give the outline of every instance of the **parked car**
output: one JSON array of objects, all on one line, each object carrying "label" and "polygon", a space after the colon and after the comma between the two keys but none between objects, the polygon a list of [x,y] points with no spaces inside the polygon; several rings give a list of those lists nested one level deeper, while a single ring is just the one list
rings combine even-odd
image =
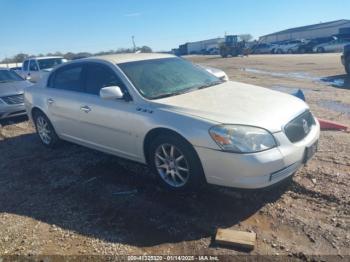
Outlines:
[{"label": "parked car", "polygon": [[211,55],[219,55],[220,53],[220,52],[219,48],[215,48],[217,47],[213,48],[209,48],[208,50],[208,54]]},{"label": "parked car", "polygon": [[344,48],[345,45],[350,44],[350,42],[349,40],[341,39],[335,39],[329,42],[317,45],[313,48],[313,51],[318,53],[331,52],[342,52]]},{"label": "parked car", "polygon": [[317,45],[324,43],[330,42],[330,41],[334,40],[334,37],[320,37],[322,38],[318,38],[306,40],[304,42],[299,45],[298,50],[297,52],[302,54],[305,53],[311,53],[313,52],[313,48]]},{"label": "parked car", "polygon": [[24,89],[32,85],[31,83],[21,78],[18,74],[11,70],[6,68],[0,68],[0,119],[8,118],[22,115],[26,115],[26,112],[24,104]]},{"label": "parked car", "polygon": [[304,42],[301,40],[292,40],[294,41],[290,41],[284,42],[280,44],[276,47],[275,48],[275,53],[278,54],[284,54],[286,53],[291,54],[295,53],[299,50],[299,46],[303,44]]},{"label": "parked car", "polygon": [[251,48],[251,52],[254,54],[269,54],[274,53],[275,49],[278,46],[273,44],[260,43],[260,44],[255,45],[252,47]]},{"label": "parked car", "polygon": [[160,181],[166,188],[177,191],[199,186],[204,183],[241,188],[263,188],[284,180],[292,175],[313,156],[316,150],[320,132],[319,124],[303,101],[293,96],[261,87],[235,82],[221,80],[199,67],[183,59],[169,54],[128,54],[97,57],[66,63],[53,70],[47,78],[25,92],[26,110],[36,126],[37,133],[42,143],[50,148],[56,146],[60,139],[66,140],[95,149],[149,165]]},{"label": "parked car", "polygon": [[49,72],[55,67],[65,62],[67,62],[67,60],[62,57],[58,56],[54,56],[50,57],[35,57],[29,58],[24,61],[22,65],[22,69],[20,73],[22,77],[33,82],[37,82],[45,75]]},{"label": "parked car", "polygon": [[342,64],[343,64],[346,71],[349,76],[350,74],[350,44],[349,44],[345,46],[343,50],[343,53],[341,57]]}]

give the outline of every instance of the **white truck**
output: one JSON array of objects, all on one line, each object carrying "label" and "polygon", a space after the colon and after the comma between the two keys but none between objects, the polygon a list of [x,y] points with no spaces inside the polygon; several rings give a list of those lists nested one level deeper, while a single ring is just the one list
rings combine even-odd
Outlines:
[{"label": "white truck", "polygon": [[37,57],[27,58],[22,64],[22,69],[19,73],[23,78],[32,82],[37,82],[46,74],[50,72],[53,68],[62,63],[67,62],[67,60],[60,56],[52,56],[48,57]]}]

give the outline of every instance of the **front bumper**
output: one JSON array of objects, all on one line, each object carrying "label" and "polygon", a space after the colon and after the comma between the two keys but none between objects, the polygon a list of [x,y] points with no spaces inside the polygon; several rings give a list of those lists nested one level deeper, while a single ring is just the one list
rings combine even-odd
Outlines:
[{"label": "front bumper", "polygon": [[2,119],[19,116],[25,115],[27,114],[26,111],[24,104],[6,105],[8,104],[0,104],[0,119]]},{"label": "front bumper", "polygon": [[312,129],[308,135],[301,141],[296,143],[291,143],[283,132],[279,132],[274,134],[279,146],[275,148],[262,152],[250,154],[239,154],[231,153],[195,146],[197,152],[201,161],[207,182],[212,184],[229,187],[250,189],[265,188],[283,180],[292,175],[302,166],[306,148],[314,144],[319,139],[320,131],[319,123],[316,120],[316,124]]}]

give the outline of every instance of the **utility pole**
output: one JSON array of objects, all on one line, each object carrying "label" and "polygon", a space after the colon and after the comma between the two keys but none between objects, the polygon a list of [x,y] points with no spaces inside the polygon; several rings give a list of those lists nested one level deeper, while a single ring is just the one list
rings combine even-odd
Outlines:
[{"label": "utility pole", "polygon": [[132,36],[133,50],[134,54],[136,52],[136,48],[135,39],[134,38],[136,37]]}]

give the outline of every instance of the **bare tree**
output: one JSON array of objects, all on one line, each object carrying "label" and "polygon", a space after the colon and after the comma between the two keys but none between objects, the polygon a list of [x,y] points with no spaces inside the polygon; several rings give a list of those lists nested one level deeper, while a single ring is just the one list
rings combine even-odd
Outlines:
[{"label": "bare tree", "polygon": [[242,34],[238,36],[240,37],[242,41],[248,42],[253,39],[253,36],[250,34]]}]

